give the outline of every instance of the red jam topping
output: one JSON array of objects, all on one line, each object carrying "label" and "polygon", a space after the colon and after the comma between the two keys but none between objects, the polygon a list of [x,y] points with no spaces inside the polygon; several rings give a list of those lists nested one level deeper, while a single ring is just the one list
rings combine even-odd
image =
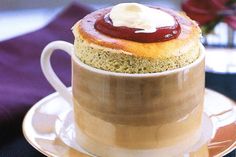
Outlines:
[{"label": "red jam topping", "polygon": [[117,38],[129,40],[139,42],[146,43],[157,42],[161,42],[166,41],[177,38],[179,35],[181,31],[181,28],[178,22],[173,14],[170,13],[172,12],[167,12],[170,14],[174,17],[175,21],[175,25],[173,26],[169,26],[156,28],[156,31],[151,33],[143,32],[138,32],[140,29],[125,27],[124,26],[118,27],[113,26],[112,21],[109,16],[109,14],[104,15],[97,19],[95,24],[95,28],[102,33],[112,37]]}]

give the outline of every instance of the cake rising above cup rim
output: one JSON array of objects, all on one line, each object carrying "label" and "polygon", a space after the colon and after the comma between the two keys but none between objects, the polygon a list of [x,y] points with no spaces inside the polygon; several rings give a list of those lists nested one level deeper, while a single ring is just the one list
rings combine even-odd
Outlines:
[{"label": "cake rising above cup rim", "polygon": [[155,8],[164,10],[174,16],[181,28],[181,31],[178,37],[167,41],[149,42],[151,43],[133,41],[114,37],[105,34],[95,28],[95,24],[97,20],[103,17],[111,12],[112,8],[107,8],[98,10],[86,16],[73,26],[73,31],[75,38],[75,52],[77,57],[84,63],[96,68],[109,71],[124,73],[155,73],[179,68],[187,65],[195,61],[200,56],[200,42],[201,32],[196,22],[187,17],[185,14],[176,12],[169,9],[158,7]]}]

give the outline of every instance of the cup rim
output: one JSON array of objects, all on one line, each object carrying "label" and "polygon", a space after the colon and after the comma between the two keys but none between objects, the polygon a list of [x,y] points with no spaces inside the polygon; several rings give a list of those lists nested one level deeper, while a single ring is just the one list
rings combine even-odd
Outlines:
[{"label": "cup rim", "polygon": [[192,63],[180,68],[169,70],[161,72],[149,73],[125,73],[109,71],[104,70],[93,67],[84,63],[77,57],[76,57],[75,53],[73,53],[72,60],[79,64],[81,67],[85,69],[94,73],[96,73],[108,76],[125,77],[147,77],[160,76],[167,75],[180,72],[181,71],[185,71],[185,70],[193,67],[200,63],[205,57],[205,50],[204,46],[200,43],[200,54],[198,58]]}]

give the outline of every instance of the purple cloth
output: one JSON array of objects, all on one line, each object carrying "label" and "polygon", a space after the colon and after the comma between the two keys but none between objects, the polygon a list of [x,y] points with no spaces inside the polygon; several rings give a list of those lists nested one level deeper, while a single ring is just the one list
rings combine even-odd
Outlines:
[{"label": "purple cloth", "polygon": [[[92,9],[74,2],[53,20],[53,21],[43,28],[37,31],[6,41],[0,42],[0,135],[9,128],[19,128],[22,122],[22,118],[30,107],[42,98],[55,91],[49,84],[43,75],[40,66],[40,56],[43,49],[49,42],[57,40],[64,40],[73,43],[73,36],[70,28],[80,19],[90,12],[92,11]],[[58,53],[53,56],[53,67],[59,76],[68,87],[70,84],[70,61],[69,56],[64,53]]]}]

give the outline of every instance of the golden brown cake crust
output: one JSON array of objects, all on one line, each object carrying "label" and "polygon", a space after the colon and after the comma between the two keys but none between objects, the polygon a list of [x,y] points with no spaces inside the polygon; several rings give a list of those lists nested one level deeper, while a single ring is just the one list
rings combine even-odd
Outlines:
[{"label": "golden brown cake crust", "polygon": [[176,15],[177,20],[179,23],[181,28],[181,32],[179,36],[175,39],[163,42],[143,43],[127,40],[116,38],[111,37],[101,33],[94,28],[95,23],[97,18],[103,15],[108,13],[112,8],[104,8],[106,9],[101,9],[94,12],[88,15],[81,20],[73,27],[73,31],[75,35],[75,37],[79,35],[82,39],[90,43],[109,48],[120,50],[128,53],[126,54],[142,57],[158,59],[166,58],[183,55],[186,52],[188,52],[189,48],[194,49],[199,49],[199,40],[201,32],[197,24],[186,16],[187,15],[177,13],[177,12],[171,10],[167,10]]}]

